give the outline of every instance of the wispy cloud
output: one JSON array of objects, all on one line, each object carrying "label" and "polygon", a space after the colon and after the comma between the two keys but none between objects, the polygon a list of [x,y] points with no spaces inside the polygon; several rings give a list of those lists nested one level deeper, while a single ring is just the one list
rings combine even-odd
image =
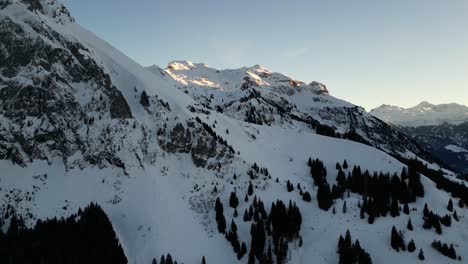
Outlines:
[{"label": "wispy cloud", "polygon": [[296,48],[291,48],[285,49],[282,53],[283,56],[290,58],[294,58],[299,57],[306,54],[310,51],[310,48],[308,47],[294,47]]}]

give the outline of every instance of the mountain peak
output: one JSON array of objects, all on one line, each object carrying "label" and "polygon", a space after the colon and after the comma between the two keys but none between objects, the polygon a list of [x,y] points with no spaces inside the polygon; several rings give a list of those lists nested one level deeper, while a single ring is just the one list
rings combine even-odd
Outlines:
[{"label": "mountain peak", "polygon": [[435,105],[428,102],[428,101],[424,101],[420,103],[414,108],[427,108],[434,107]]},{"label": "mountain peak", "polygon": [[68,10],[63,4],[56,0],[4,0],[2,4],[3,4],[3,8],[7,7],[11,5],[15,5],[24,7],[31,12],[41,14],[51,18],[55,20],[55,22],[63,24],[68,23],[72,23],[75,21]]},{"label": "mountain peak", "polygon": [[404,108],[388,105],[383,105],[371,111],[371,114],[383,120],[403,126],[415,126],[438,125],[442,124],[442,123],[457,124],[468,121],[468,107],[463,105],[457,104],[456,103],[435,105],[426,101],[424,101],[413,107],[409,108]]}]

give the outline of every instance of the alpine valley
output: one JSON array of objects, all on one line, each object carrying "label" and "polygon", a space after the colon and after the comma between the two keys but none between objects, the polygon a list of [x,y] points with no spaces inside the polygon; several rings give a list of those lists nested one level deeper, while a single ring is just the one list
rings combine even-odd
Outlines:
[{"label": "alpine valley", "polygon": [[448,167],[455,171],[462,173],[468,173],[468,107],[454,103],[448,104],[435,105],[427,102],[423,102],[414,107],[406,109],[394,106],[384,105],[373,110],[370,113],[381,119],[399,126],[403,132],[413,138],[422,147],[436,157]]},{"label": "alpine valley", "polygon": [[0,0],[0,226],[0,263],[188,263],[454,263],[463,263],[468,257],[468,222],[467,218],[468,186],[439,157],[398,126],[381,120],[358,106],[332,96],[326,86],[318,82],[305,83],[257,65],[238,69],[218,70],[201,63],[174,61],[165,68],[154,66],[145,68],[76,23],[66,8],[56,0]]}]

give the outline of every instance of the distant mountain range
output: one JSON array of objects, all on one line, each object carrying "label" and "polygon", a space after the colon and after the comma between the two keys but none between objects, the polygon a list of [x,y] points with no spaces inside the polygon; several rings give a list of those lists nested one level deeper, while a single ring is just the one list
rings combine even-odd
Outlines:
[{"label": "distant mountain range", "polygon": [[468,121],[468,107],[463,105],[457,104],[456,103],[435,105],[428,102],[423,102],[414,107],[408,108],[402,108],[397,106],[383,105],[370,111],[371,114],[383,120],[397,125],[413,127],[424,126],[430,126],[439,125],[444,123],[455,124],[459,124]]},{"label": "distant mountain range", "polygon": [[423,102],[412,108],[403,108],[395,106],[383,105],[371,111],[370,113],[383,120],[400,126],[404,131],[414,139],[426,150],[444,162],[451,168],[457,171],[467,173],[468,171],[468,107],[463,105],[453,103],[436,105],[427,102]]}]

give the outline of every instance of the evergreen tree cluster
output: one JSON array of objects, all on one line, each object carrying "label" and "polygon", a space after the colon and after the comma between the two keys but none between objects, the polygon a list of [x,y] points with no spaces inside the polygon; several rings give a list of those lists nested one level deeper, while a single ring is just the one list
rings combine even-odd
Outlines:
[{"label": "evergreen tree cluster", "polygon": [[234,221],[233,219],[231,222],[231,226],[230,231],[226,234],[226,238],[231,244],[235,253],[237,254],[237,258],[240,260],[247,252],[247,248],[245,242],[240,243],[239,240],[237,233],[237,226]]},{"label": "evergreen tree cluster", "polygon": [[308,191],[304,192],[304,193],[302,197],[303,201],[307,202],[311,202],[311,196],[309,192]]},{"label": "evergreen tree cluster", "polygon": [[266,177],[271,177],[267,168],[260,167],[256,164],[258,163],[254,163],[251,167],[247,172],[247,173],[252,180],[257,178],[259,176],[257,175],[262,175]]},{"label": "evergreen tree cluster", "polygon": [[284,263],[287,256],[288,246],[288,242],[299,239],[301,242],[300,234],[300,230],[302,222],[302,216],[297,205],[290,202],[288,206],[279,200],[272,204],[271,210],[268,215],[261,199],[254,197],[253,201],[248,210],[244,212],[244,222],[252,221],[250,233],[251,235],[251,247],[249,253],[249,258],[248,263],[253,263],[257,260],[261,263],[274,263],[273,255],[276,255],[276,263]]},{"label": "evergreen tree cluster", "polygon": [[441,243],[440,241],[436,240],[432,242],[432,247],[438,251],[445,256],[446,256],[453,259],[457,259],[457,255],[455,250],[452,244],[451,243],[449,247],[446,243]]},{"label": "evergreen tree cluster", "polygon": [[327,181],[326,177],[327,175],[327,171],[322,161],[318,159],[313,160],[309,157],[308,165],[310,168],[310,172],[314,182],[314,185],[318,187],[317,192],[317,200],[319,208],[320,208],[326,211],[330,208],[333,203],[333,199],[331,191],[330,186]]},{"label": "evergreen tree cluster", "polygon": [[434,182],[437,186],[437,188],[441,189],[449,193],[454,197],[460,198],[463,203],[466,204],[468,203],[468,188],[465,184],[453,181],[446,177],[442,171],[438,171],[428,168],[426,164],[425,164],[419,160],[415,159],[408,159],[400,158],[401,161],[421,173]]},{"label": "evergreen tree cluster", "polygon": [[[172,258],[173,257],[169,254],[165,255],[167,256],[161,255],[159,264],[177,264],[178,262]],[[153,257],[152,264],[158,264],[157,260],[154,258]]]},{"label": "evergreen tree cluster", "polygon": [[338,242],[338,248],[337,252],[339,255],[339,264],[371,264],[372,262],[370,254],[365,251],[360,245],[359,241],[357,240],[352,244],[352,237],[348,229],[345,236],[346,237],[340,236]]},{"label": "evergreen tree cluster", "polygon": [[148,96],[146,92],[147,91],[143,91],[141,94],[140,99],[140,104],[144,107],[149,107],[150,105],[149,97]]},{"label": "evergreen tree cluster", "polygon": [[401,248],[402,251],[406,251],[406,247],[403,236],[402,232],[397,230],[395,226],[393,226],[391,232],[391,247],[398,252],[399,252]]},{"label": "evergreen tree cluster", "polygon": [[224,216],[224,212],[223,205],[219,198],[219,196],[216,200],[215,204],[216,220],[218,228],[219,233],[225,234],[226,226],[226,221]]},{"label": "evergreen tree cluster", "polygon": [[0,230],[0,263],[20,263],[24,264],[47,263],[97,263],[102,264],[127,263],[127,259],[113,229],[111,222],[105,213],[99,205],[92,203],[76,214],[69,217],[60,219],[54,218],[43,221],[39,220],[33,228],[27,228],[20,216],[14,215],[10,216],[10,225],[5,235]]},{"label": "evergreen tree cluster", "polygon": [[[437,234],[442,234],[441,219],[442,219],[440,216],[429,210],[427,204],[425,204],[423,211],[423,221],[424,219],[423,228],[426,229],[430,229],[434,228]],[[444,220],[444,224],[450,224],[451,222],[451,218],[450,218],[449,223],[447,223],[447,220]],[[449,214],[448,217],[450,217],[451,216]]]},{"label": "evergreen tree cluster", "polygon": [[314,181],[314,186],[319,186],[325,183],[326,183],[327,170],[326,169],[322,161],[318,159],[312,160],[310,157],[308,161],[308,165],[310,168],[310,172],[312,177]]},{"label": "evergreen tree cluster", "polygon": [[369,215],[368,222],[373,223],[376,217],[385,216],[390,213],[392,217],[400,216],[400,204],[404,204],[403,211],[406,215],[410,213],[408,204],[415,202],[417,197],[424,197],[424,189],[420,179],[420,175],[415,167],[411,166],[404,168],[399,176],[375,172],[371,175],[367,170],[363,172],[359,166],[354,166],[347,176],[343,169],[348,167],[346,160],[342,167],[338,162],[336,167],[338,171],[335,184],[330,188],[326,178],[327,172],[323,162],[318,159],[313,160],[310,157],[308,163],[314,183],[318,187],[317,194],[317,199],[319,207],[324,210],[328,210],[332,205],[334,199],[343,198],[346,191],[356,193],[363,196],[363,200],[361,208],[361,218],[365,218],[366,213]]}]

